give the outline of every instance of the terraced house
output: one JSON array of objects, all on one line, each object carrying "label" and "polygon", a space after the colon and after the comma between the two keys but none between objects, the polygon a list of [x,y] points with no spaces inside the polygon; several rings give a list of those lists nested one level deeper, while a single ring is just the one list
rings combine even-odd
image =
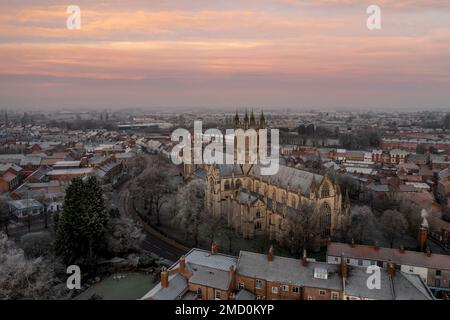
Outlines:
[{"label": "terraced house", "polygon": [[203,250],[194,248],[168,269],[163,269],[161,273],[161,282],[144,296],[143,300],[289,300],[433,300],[434,298],[430,290],[418,275],[404,273],[396,270],[391,264],[388,269],[380,269],[380,287],[373,289],[368,287],[367,282],[369,275],[364,267],[351,266],[347,264],[346,257],[341,257],[341,264],[332,264],[324,262],[318,262],[308,259],[305,252],[302,259],[297,259],[275,256],[271,247],[266,255],[242,250],[238,257],[218,253],[217,246],[214,242],[210,251]]}]

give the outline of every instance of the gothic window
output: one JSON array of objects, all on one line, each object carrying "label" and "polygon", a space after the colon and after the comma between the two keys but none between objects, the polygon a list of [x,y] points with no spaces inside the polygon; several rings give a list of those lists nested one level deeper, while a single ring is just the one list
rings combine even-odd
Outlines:
[{"label": "gothic window", "polygon": [[259,210],[256,212],[256,217],[258,220],[261,216],[261,214]]},{"label": "gothic window", "polygon": [[224,184],[224,188],[225,190],[229,190],[230,188],[230,184],[228,180],[226,180]]},{"label": "gothic window", "polygon": [[241,179],[240,181],[239,178],[236,182],[236,189],[239,189],[242,185]]},{"label": "gothic window", "polygon": [[321,197],[324,198],[329,197],[330,195],[330,189],[328,183],[326,183],[322,186]]},{"label": "gothic window", "polygon": [[330,206],[326,203],[322,206],[321,210],[320,223],[320,227],[322,231],[322,236],[325,237],[329,236],[331,232],[331,210]]},{"label": "gothic window", "polygon": [[256,222],[255,225],[255,230],[259,230],[263,227],[262,226],[260,222]]}]

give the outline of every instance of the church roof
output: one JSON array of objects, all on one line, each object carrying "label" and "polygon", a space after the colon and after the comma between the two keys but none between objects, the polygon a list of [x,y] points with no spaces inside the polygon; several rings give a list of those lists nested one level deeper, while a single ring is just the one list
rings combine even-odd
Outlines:
[{"label": "church roof", "polygon": [[268,182],[269,180],[273,183],[292,190],[296,190],[300,188],[301,192],[305,194],[309,193],[310,189],[312,183],[314,178],[319,186],[323,179],[323,176],[315,174],[295,168],[280,165],[278,171],[275,175],[267,176],[261,175],[261,169],[259,165],[255,165],[252,169],[250,175],[257,178],[261,178],[262,181]]},{"label": "church roof", "polygon": [[243,174],[243,172],[239,164],[221,164],[219,165],[218,166],[219,172],[221,177],[231,177],[234,172],[235,177],[236,176],[242,176]]}]

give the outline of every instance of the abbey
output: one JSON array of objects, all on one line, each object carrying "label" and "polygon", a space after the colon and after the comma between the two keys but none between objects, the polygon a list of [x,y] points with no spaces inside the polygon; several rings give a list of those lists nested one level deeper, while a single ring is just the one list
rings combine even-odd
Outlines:
[{"label": "abbey", "polygon": [[[320,225],[320,233],[317,237],[317,246],[324,246],[329,238],[344,234],[348,230],[350,222],[348,197],[342,195],[338,183],[325,176],[311,173],[291,167],[280,165],[277,173],[273,175],[262,175],[260,165],[244,164],[215,164],[201,167],[206,173],[206,205],[208,212],[216,217],[223,217],[227,223],[246,239],[251,239],[258,235],[267,235],[270,239],[281,243],[288,232],[296,232],[291,227],[291,222],[303,207],[313,208]],[[234,121],[235,127],[260,129],[265,127],[265,120],[262,114],[260,120],[256,123],[253,112],[250,117],[246,114],[242,123],[237,114]],[[185,167],[185,171],[189,173],[199,168],[199,167]]]}]

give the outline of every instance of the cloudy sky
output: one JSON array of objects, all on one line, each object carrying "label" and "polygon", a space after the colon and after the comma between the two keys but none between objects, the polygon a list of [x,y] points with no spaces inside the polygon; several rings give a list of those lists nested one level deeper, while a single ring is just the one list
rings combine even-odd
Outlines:
[{"label": "cloudy sky", "polygon": [[[62,109],[67,108],[203,107],[224,108],[252,107],[259,108],[381,108],[450,108],[450,0],[197,0],[193,1],[181,0],[120,0],[100,1],[74,0],[62,6],[62,1],[0,0],[0,108]],[[369,4],[378,4],[382,10],[382,30],[371,31],[366,28],[366,10]],[[81,7],[81,30],[66,29],[67,7],[70,3]]]}]

